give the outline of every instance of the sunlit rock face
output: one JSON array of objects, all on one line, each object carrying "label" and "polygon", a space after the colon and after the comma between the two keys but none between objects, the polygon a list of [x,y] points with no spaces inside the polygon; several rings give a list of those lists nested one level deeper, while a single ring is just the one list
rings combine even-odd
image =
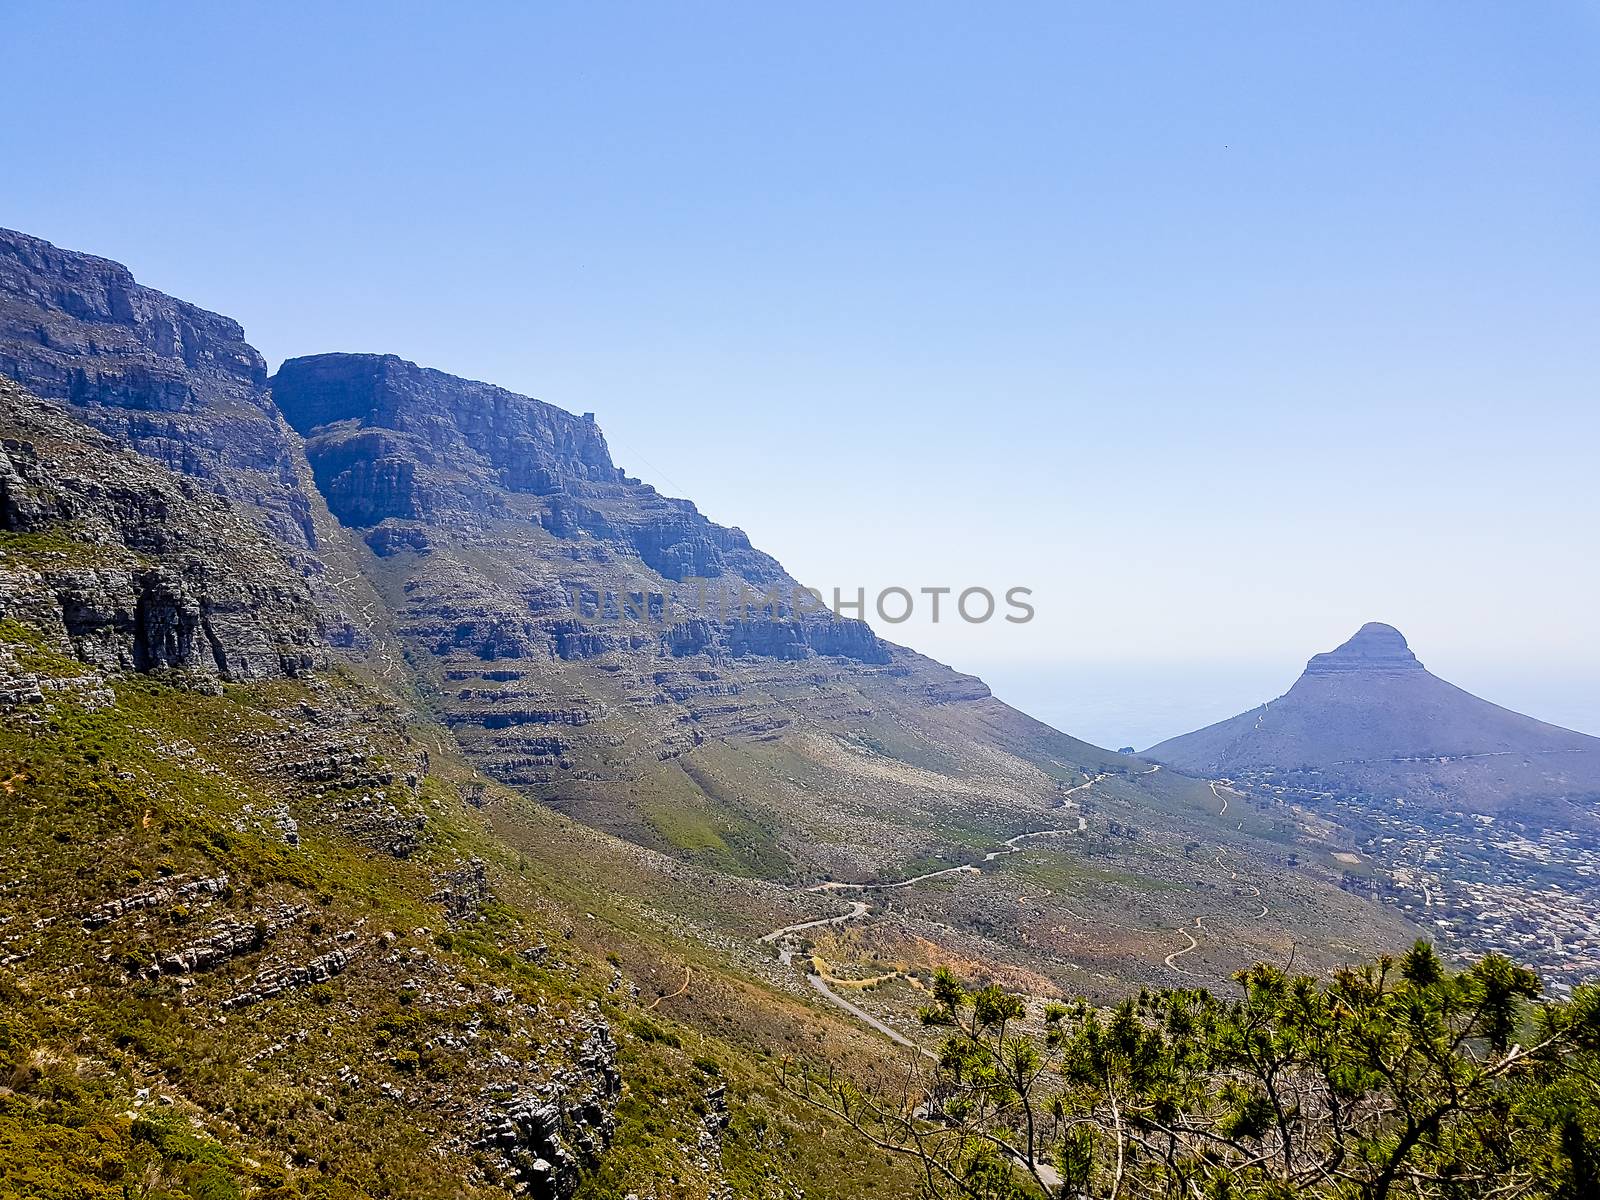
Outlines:
[{"label": "sunlit rock face", "polygon": [[[529,520],[566,541],[598,540],[642,561],[655,574],[672,581],[733,576],[762,588],[779,581],[793,585],[776,561],[754,549],[743,532],[710,523],[689,501],[668,498],[616,468],[598,424],[539,400],[415,365],[392,355],[326,354],[288,360],[271,382],[274,399],[293,427],[305,437],[307,456],[332,511],[345,525],[365,529],[408,520],[467,529],[492,520]],[[368,537],[376,547],[396,540],[391,527]]]},{"label": "sunlit rock face", "polygon": [[76,420],[71,409],[35,397],[0,377],[0,530],[21,537],[0,562],[0,619],[18,619],[47,632],[60,650],[106,672],[170,670],[228,682],[305,674],[327,660],[311,590],[283,550],[232,504],[198,487],[195,481],[122,451],[112,440]]},{"label": "sunlit rock face", "polygon": [[800,688],[809,713],[846,712],[862,704],[837,678],[893,670],[897,652],[865,624],[794,602],[800,585],[738,530],[714,524],[689,501],[667,497],[616,467],[597,423],[533,398],[417,366],[392,355],[326,354],[288,360],[269,383],[274,400],[303,441],[318,488],[339,521],[363,537],[399,606],[397,626],[458,738],[501,780],[539,791],[578,790],[652,770],[712,737],[774,736],[794,721],[784,695]]},{"label": "sunlit rock face", "polygon": [[[77,652],[119,667],[200,669],[224,680],[292,672],[319,661],[323,643],[423,703],[479,767],[530,795],[638,842],[754,874],[871,873],[890,861],[961,852],[956,839],[974,823],[1015,830],[1054,804],[1059,780],[1113,766],[1112,756],[1033,722],[995,699],[983,683],[879,638],[869,626],[805,602],[798,583],[739,529],[710,522],[689,500],[669,498],[618,468],[593,417],[385,355],[330,354],[289,360],[271,380],[237,323],[142,286],[120,265],[18,234],[0,233],[0,372],[58,403],[119,445],[176,472],[185,496],[227,512],[228,539],[197,540],[184,573],[60,580],[34,598]],[[245,573],[229,569],[231,545],[273,546],[282,557]]]}]

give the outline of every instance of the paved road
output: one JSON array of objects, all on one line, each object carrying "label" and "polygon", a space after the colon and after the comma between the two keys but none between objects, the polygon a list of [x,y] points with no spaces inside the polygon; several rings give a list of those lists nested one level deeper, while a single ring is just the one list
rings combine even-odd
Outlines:
[{"label": "paved road", "polygon": [[[797,948],[793,935],[812,929],[841,925],[864,918],[872,909],[869,903],[856,900],[848,913],[798,923],[775,929],[758,940],[765,944],[777,944],[780,962],[786,965],[791,964]],[[978,864],[965,864],[924,873],[892,883],[852,883],[829,881],[806,889],[810,893],[875,892],[898,890],[939,878],[967,874],[982,874]],[[1052,828],[1021,834],[1007,841],[1001,849],[987,853],[981,861],[990,862],[1004,855],[1017,852],[1023,840],[1073,830]],[[1073,808],[1072,796],[1088,790],[1112,774],[1106,771],[1060,793],[1059,808]],[[867,1021],[864,1010],[836,995],[818,977],[810,976],[813,986],[840,1007]],[[888,1033],[888,1027],[871,1020],[873,1027]],[[1080,832],[1086,825],[1081,816],[1077,821]],[[1145,775],[1160,770],[1159,765],[1149,768]],[[897,1033],[894,1040],[904,1040]]]},{"label": "paved road", "polygon": [[870,910],[870,905],[862,901],[854,901],[849,912],[835,916],[798,923],[774,930],[760,939],[761,943],[778,943],[780,962],[787,967],[792,963],[795,947],[788,939],[790,935],[812,929],[828,926],[840,926],[865,917]]},{"label": "paved road", "polygon": [[885,891],[906,888],[932,879],[959,874],[980,874],[978,867],[971,865],[962,865],[929,872],[903,880],[891,883],[849,883],[832,881],[807,888],[807,892],[880,891]]},{"label": "paved road", "polygon": [[814,973],[808,973],[807,978],[811,986],[827,1000],[885,1036],[898,1045],[915,1050],[931,1060],[937,1060],[937,1056],[909,1039],[862,1008],[833,991],[821,977]]},{"label": "paved road", "polygon": [[1198,948],[1198,941],[1185,929],[1179,930],[1188,941],[1188,945],[1166,956],[1164,963],[1168,968],[1179,974],[1186,975],[1191,973],[1176,965],[1175,960],[1182,955],[1187,954]]}]

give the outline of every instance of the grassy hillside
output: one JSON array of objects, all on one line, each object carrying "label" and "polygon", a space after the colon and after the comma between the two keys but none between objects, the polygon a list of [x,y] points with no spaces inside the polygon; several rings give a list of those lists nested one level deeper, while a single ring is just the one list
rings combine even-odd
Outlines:
[{"label": "grassy hillside", "polygon": [[[810,1195],[873,1195],[870,1179],[891,1180],[881,1163],[850,1163],[813,1176],[828,1133],[771,1088],[757,1041],[801,1039],[848,1055],[856,1037],[795,1003],[694,956],[696,1004],[648,1011],[653,995],[635,999],[632,980],[678,967],[669,936],[611,925],[605,895],[565,863],[514,850],[492,832],[489,817],[516,801],[460,763],[440,732],[347,675],[192,691],[179,681],[100,677],[13,623],[0,631],[15,660],[61,684],[49,705],[11,714],[0,737],[0,844],[5,845],[0,1037],[0,1152],[12,1194],[31,1196],[465,1196],[494,1194],[516,1174],[516,1155],[476,1144],[518,1097],[562,1097],[561,1138],[585,1169],[580,1195],[704,1195],[709,1187],[755,1197],[800,1181]],[[608,841],[544,811],[518,821],[593,847]],[[594,1047],[614,1041],[616,1079]],[[727,1088],[728,1128],[718,1129],[718,1089]],[[276,976],[284,990],[251,1002]]]}]

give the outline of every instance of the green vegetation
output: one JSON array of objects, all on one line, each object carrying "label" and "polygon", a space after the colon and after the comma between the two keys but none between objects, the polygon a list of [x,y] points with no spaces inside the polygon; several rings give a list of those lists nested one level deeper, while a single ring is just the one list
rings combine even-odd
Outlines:
[{"label": "green vegetation", "polygon": [[[216,695],[154,677],[117,677],[91,697],[63,691],[0,730],[0,1197],[42,1200],[224,1200],[490,1198],[510,1186],[471,1144],[481,1136],[484,1084],[503,1080],[525,1095],[571,1064],[576,1028],[599,1018],[613,1029],[623,1081],[611,1146],[582,1161],[581,1200],[710,1190],[696,1169],[709,1090],[725,1087],[729,1112],[718,1179],[751,1200],[803,1183],[814,1198],[872,1195],[875,1181],[903,1179],[900,1166],[853,1159],[813,1186],[812,1166],[836,1154],[841,1137],[776,1086],[764,1045],[833,1043],[842,1022],[728,973],[700,947],[691,993],[646,1014],[618,981],[649,976],[676,942],[617,893],[633,852],[501,789],[463,763],[447,737],[349,673],[312,680],[229,685]],[[262,973],[342,948],[355,953],[347,970],[240,1010],[224,1006]],[[158,965],[230,921],[258,931],[253,943],[228,961],[183,974]],[[92,928],[82,918],[104,903],[226,875],[219,893],[164,902]],[[490,894],[457,919],[436,898],[442,875],[474,857],[486,863]],[[85,669],[29,626],[8,622],[0,634],[11,657],[73,674]],[[367,826],[393,804],[417,838],[402,857]],[[280,810],[299,825],[292,841],[273,822]],[[515,850],[491,824],[496,818],[521,834]],[[429,767],[412,786],[404,777],[425,751]],[[490,1069],[491,1054],[517,1065]]]},{"label": "green vegetation", "polygon": [[49,562],[53,566],[93,566],[129,560],[141,561],[138,555],[126,549],[83,540],[70,524],[58,524],[47,529],[26,531],[0,530],[0,552],[7,556],[15,556],[31,563]]},{"label": "green vegetation", "polygon": [[736,798],[724,795],[707,773],[680,762],[680,770],[663,773],[654,792],[640,803],[644,816],[666,845],[687,859],[722,870],[762,878],[783,878],[790,869],[789,859],[777,846],[774,833],[745,811]]},{"label": "green vegetation", "polygon": [[0,620],[0,640],[23,671],[54,679],[71,679],[94,674],[92,669],[53,646],[36,629],[12,620]]},{"label": "green vegetation", "polygon": [[1051,1003],[1032,1021],[1023,1000],[991,984],[971,993],[948,971],[939,972],[924,1023],[950,1030],[935,1066],[861,1088],[834,1073],[793,1072],[785,1076],[792,1091],[849,1122],[869,1143],[916,1162],[926,1196],[1131,1198],[1437,1200],[1477,1197],[1577,1200],[1600,1195],[1600,987],[1581,988],[1569,1003],[1541,1003],[1537,976],[1502,957],[1490,956],[1458,975],[1446,970],[1427,943],[1419,941],[1405,956],[1338,972],[1326,983],[1261,964],[1238,975],[1239,995],[1228,1000],[1197,988],[1147,992],[1109,1011]]}]

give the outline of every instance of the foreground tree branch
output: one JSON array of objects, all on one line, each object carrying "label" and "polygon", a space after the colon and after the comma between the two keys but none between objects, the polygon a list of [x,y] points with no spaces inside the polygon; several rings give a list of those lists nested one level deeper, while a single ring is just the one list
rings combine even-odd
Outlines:
[{"label": "foreground tree branch", "polygon": [[1283,1200],[1305,1196],[1344,1200],[1521,1200],[1526,1197],[1572,1200],[1600,1197],[1600,988],[1581,988],[1568,1003],[1544,1003],[1536,975],[1502,957],[1491,955],[1460,974],[1449,972],[1421,941],[1405,955],[1338,972],[1325,982],[1262,963],[1236,976],[1237,993],[1225,999],[1200,988],[1146,992],[1110,1010],[1054,1003],[1031,1015],[1022,999],[991,985],[970,992],[947,970],[937,974],[924,1024],[946,1032],[935,1063],[909,1060],[897,1075],[860,1082],[785,1063],[783,1086],[847,1123],[872,1145],[918,1162],[925,1197],[982,1200]]}]

